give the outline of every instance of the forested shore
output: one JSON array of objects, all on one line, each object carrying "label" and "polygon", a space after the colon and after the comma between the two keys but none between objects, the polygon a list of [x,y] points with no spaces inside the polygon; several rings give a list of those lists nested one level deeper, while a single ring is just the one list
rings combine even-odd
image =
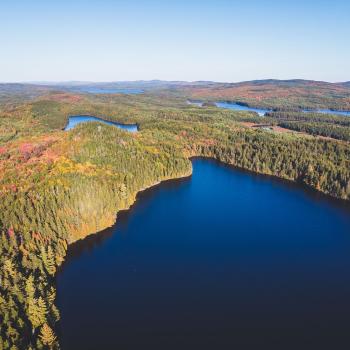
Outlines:
[{"label": "forested shore", "polygon": [[[55,333],[60,312],[55,305],[55,274],[65,257],[69,244],[114,224],[118,211],[129,208],[139,191],[164,180],[191,175],[191,157],[202,156],[214,158],[228,164],[258,173],[270,175],[301,183],[326,194],[346,201],[350,200],[350,151],[348,142],[325,139],[308,135],[275,133],[247,127],[243,123],[277,120],[278,114],[262,119],[254,114],[188,106],[180,98],[164,99],[150,95],[130,97],[69,95],[50,94],[31,102],[2,108],[0,112],[0,165],[1,169],[0,182],[1,277],[0,290],[0,349],[58,349],[60,344]],[[68,132],[62,131],[69,115],[92,115],[113,121],[138,124],[141,132],[133,134],[99,123],[82,124]],[[342,125],[337,118],[333,125]]]}]

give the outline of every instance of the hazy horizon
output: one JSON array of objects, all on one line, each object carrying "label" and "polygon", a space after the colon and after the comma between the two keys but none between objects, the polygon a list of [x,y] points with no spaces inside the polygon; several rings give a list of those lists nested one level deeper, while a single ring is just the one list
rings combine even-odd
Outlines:
[{"label": "hazy horizon", "polygon": [[349,21],[350,3],[344,0],[326,1],[308,1],[296,0],[292,3],[269,0],[260,1],[254,0],[239,1],[217,0],[181,0],[169,3],[158,0],[136,0],[130,1],[118,0],[84,1],[80,0],[52,2],[41,0],[26,1],[22,0],[14,0],[0,4],[0,35],[2,51],[0,58],[0,80],[4,82],[23,82],[44,81],[51,82],[82,81],[98,82],[143,80],[236,82],[269,79],[301,79],[334,82],[350,81],[350,49],[347,43],[350,33]]},{"label": "hazy horizon", "polygon": [[74,84],[105,84],[138,83],[148,83],[152,82],[173,83],[202,83],[209,82],[207,83],[228,84],[234,84],[254,82],[273,81],[287,82],[290,81],[307,81],[319,83],[341,84],[350,82],[349,80],[335,81],[315,80],[311,79],[295,78],[286,79],[268,78],[263,79],[257,79],[237,81],[225,81],[203,80],[170,80],[154,79],[144,80],[140,79],[136,80],[119,80],[103,81],[81,80],[75,80],[53,81],[34,81],[0,81],[0,84],[7,84],[46,85]]}]

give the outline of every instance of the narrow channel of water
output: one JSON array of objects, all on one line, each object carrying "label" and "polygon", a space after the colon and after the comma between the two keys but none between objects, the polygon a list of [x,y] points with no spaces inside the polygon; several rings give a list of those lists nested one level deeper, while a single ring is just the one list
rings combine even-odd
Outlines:
[{"label": "narrow channel of water", "polygon": [[[254,112],[258,114],[259,116],[263,116],[267,113],[273,111],[268,109],[255,108],[242,105],[237,103],[221,101],[222,102],[216,102],[214,103],[217,107],[227,109],[241,111],[245,111]],[[305,109],[301,111],[307,113],[315,113],[330,114],[344,116],[350,116],[350,111],[341,111],[325,109],[313,110],[307,110]],[[191,105],[194,105],[198,107],[203,107],[204,102],[197,100],[188,100],[187,103]]]},{"label": "narrow channel of water", "polygon": [[109,121],[99,118],[92,116],[88,116],[78,115],[76,116],[71,116],[68,118],[68,122],[64,130],[66,131],[71,129],[75,127],[77,125],[82,123],[91,122],[101,122],[108,125],[111,125],[130,132],[137,132],[139,127],[135,124],[123,124],[115,122]]}]

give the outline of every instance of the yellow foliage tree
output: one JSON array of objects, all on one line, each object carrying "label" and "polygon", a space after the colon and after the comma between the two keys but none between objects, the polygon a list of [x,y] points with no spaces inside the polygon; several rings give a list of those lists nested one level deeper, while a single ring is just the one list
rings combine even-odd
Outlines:
[{"label": "yellow foliage tree", "polygon": [[46,322],[41,328],[39,337],[40,337],[42,343],[47,346],[50,347],[52,347],[56,340],[56,337],[53,330],[51,328]]}]

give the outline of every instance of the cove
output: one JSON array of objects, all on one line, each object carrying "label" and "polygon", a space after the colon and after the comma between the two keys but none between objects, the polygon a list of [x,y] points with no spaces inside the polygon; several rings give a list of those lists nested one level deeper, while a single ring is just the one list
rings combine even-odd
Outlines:
[{"label": "cove", "polygon": [[135,124],[123,124],[109,121],[99,118],[92,116],[88,116],[78,115],[76,116],[71,116],[68,118],[68,122],[65,128],[64,129],[65,131],[69,130],[73,128],[77,125],[81,123],[92,122],[92,121],[97,122],[101,122],[105,124],[110,125],[126,130],[130,132],[137,132],[139,127]]},{"label": "cove", "polygon": [[211,160],[194,159],[192,177],[163,183],[139,194],[137,201],[130,210],[120,213],[115,226],[70,246],[66,260],[57,277],[58,304],[61,314],[59,331],[62,349],[331,349],[343,349],[350,341],[349,325],[350,319],[350,207],[314,192],[309,192],[294,184],[238,170]]}]

